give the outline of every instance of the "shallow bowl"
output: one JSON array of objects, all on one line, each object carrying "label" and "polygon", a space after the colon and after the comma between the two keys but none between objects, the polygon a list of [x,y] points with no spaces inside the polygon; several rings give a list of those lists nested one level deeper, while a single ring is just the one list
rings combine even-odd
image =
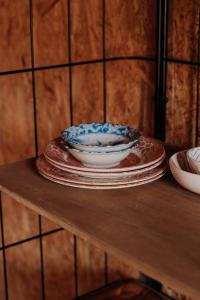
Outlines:
[{"label": "shallow bowl", "polygon": [[77,160],[81,161],[84,165],[84,166],[94,168],[110,168],[116,166],[130,154],[131,148],[129,148],[124,150],[113,152],[104,153],[92,152],[84,151],[72,148],[68,148],[68,150]]},{"label": "shallow bowl", "polygon": [[199,194],[200,194],[200,176],[191,172],[184,170],[181,166],[178,160],[178,155],[180,155],[183,157],[180,159],[185,160],[183,163],[187,163],[186,161],[187,159],[185,153],[186,155],[186,151],[182,151],[179,153],[177,153],[172,156],[169,161],[170,168],[173,175],[177,182],[186,189],[196,193]]},{"label": "shallow bowl", "polygon": [[195,147],[197,148],[193,148],[187,151],[187,156],[188,162],[192,170],[194,170],[195,173],[200,174],[200,147]]},{"label": "shallow bowl", "polygon": [[136,145],[139,141],[140,134],[138,130],[122,125],[107,123],[102,124],[100,123],[93,123],[89,124],[81,124],[77,126],[72,126],[66,129],[62,132],[62,136],[63,140],[73,148],[84,151],[91,152],[108,152],[119,151],[127,149]]}]

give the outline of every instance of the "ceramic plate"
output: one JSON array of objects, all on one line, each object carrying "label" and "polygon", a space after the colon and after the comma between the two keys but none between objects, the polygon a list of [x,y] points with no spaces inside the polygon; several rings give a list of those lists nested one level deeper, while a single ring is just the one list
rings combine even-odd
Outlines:
[{"label": "ceramic plate", "polygon": [[164,170],[161,174],[157,176],[150,179],[144,180],[139,182],[128,184],[124,184],[113,186],[105,186],[101,185],[101,186],[96,185],[90,186],[91,185],[77,184],[60,180],[50,177],[46,175],[41,172],[40,173],[43,177],[53,182],[61,184],[66,186],[77,187],[75,188],[91,189],[106,190],[115,189],[119,189],[133,187],[146,184],[154,181],[158,179],[159,179],[166,174],[167,170]]},{"label": "ceramic plate", "polygon": [[59,166],[61,165],[57,164],[50,160],[46,157],[46,160],[51,164],[59,169],[63,170],[63,171],[82,176],[93,178],[118,178],[127,177],[133,175],[140,174],[150,170],[162,164],[165,159],[165,157],[164,157],[159,161],[156,163],[145,168],[144,168],[137,170],[121,172],[98,172],[93,172],[78,170],[69,168],[64,166]]},{"label": "ceramic plate", "polygon": [[61,142],[60,138],[54,140],[50,142],[47,146],[44,154],[46,158],[49,161],[58,165],[64,167],[81,171],[102,172],[122,172],[126,171],[137,170],[154,164],[159,161],[165,157],[165,151],[163,145],[158,141],[154,139],[145,137],[141,137],[140,142],[132,151],[127,158],[122,161],[118,166],[111,168],[104,168],[100,169],[92,168],[85,167],[82,163],[74,158],[64,147]]},{"label": "ceramic plate", "polygon": [[163,173],[167,168],[167,161],[164,162],[159,166],[149,171],[147,171],[141,174],[138,174],[127,177],[121,178],[114,178],[110,179],[98,178],[99,179],[85,177],[78,175],[69,173],[61,170],[53,166],[49,163],[48,163],[44,157],[44,155],[42,155],[38,158],[37,163],[37,167],[40,173],[41,173],[49,177],[60,180],[77,184],[92,185],[101,185],[105,186],[109,185],[111,186],[123,184],[129,184],[134,183],[153,178]]}]

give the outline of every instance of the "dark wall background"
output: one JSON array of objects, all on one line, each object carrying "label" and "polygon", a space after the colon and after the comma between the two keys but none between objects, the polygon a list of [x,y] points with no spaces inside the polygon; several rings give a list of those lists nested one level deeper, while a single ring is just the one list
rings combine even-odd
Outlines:
[{"label": "dark wall background", "polygon": [[[30,157],[42,152],[47,142],[59,135],[61,130],[73,123],[100,121],[108,121],[127,124],[140,128],[146,135],[153,135],[157,132],[166,137],[166,141],[186,147],[198,144],[200,140],[199,69],[199,0],[168,0],[167,52],[159,60],[166,69],[166,95],[156,99],[156,84],[158,80],[157,30],[158,24],[157,12],[160,1],[152,0],[15,0],[0,0],[0,138],[1,142],[0,153],[0,164],[7,163]],[[36,300],[45,295],[47,300],[56,299],[69,299],[105,284],[106,276],[108,281],[128,276],[139,277],[139,271],[102,252],[91,245],[68,232],[60,229],[56,225],[18,204],[6,194],[2,194],[1,206],[0,273],[0,299],[23,300],[23,299]],[[163,290],[181,298],[178,290],[176,294],[164,285]],[[166,102],[166,110],[160,110],[162,101]]]}]

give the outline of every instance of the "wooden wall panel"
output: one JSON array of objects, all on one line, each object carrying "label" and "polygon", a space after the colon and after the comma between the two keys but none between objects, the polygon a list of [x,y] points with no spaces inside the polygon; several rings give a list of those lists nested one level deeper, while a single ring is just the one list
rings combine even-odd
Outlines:
[{"label": "wooden wall panel", "polygon": [[[1,122],[0,131],[1,140],[0,157],[0,164],[7,163],[23,159],[34,156],[35,152],[34,137],[33,103],[32,94],[32,90],[31,75],[26,73],[27,74],[21,74],[5,76],[0,77],[1,96],[0,107]],[[15,203],[10,197],[6,196],[4,201],[4,194],[3,197],[3,202],[4,222],[5,238],[6,244],[17,240],[29,237],[36,233],[38,224],[37,219],[34,213],[27,209],[23,208]]]},{"label": "wooden wall panel", "polygon": [[1,76],[0,79],[1,99],[0,104],[1,126],[0,127],[1,145],[0,152],[0,164],[12,162],[29,157],[34,156],[35,152],[34,143],[34,131],[33,110],[32,87],[31,79],[31,75],[27,73],[22,74],[18,74],[5,76]]},{"label": "wooden wall panel", "polygon": [[68,24],[67,17],[68,13],[67,8],[67,0],[48,0],[50,1],[42,0],[34,0],[33,3],[33,15],[34,37],[35,65],[40,66],[63,64],[68,62]]},{"label": "wooden wall panel", "polygon": [[174,64],[170,63],[168,66],[167,93],[168,101],[167,105],[166,126],[166,141],[175,144],[179,146],[187,147],[195,145],[196,125],[196,110],[197,76],[197,68],[193,66]]},{"label": "wooden wall panel", "polygon": [[70,121],[70,114],[69,99],[68,95],[69,91],[68,82],[68,74],[67,69],[64,68],[60,69],[56,69],[41,71],[36,71],[36,95],[37,117],[38,141],[39,153],[43,152],[47,143],[54,138],[60,135],[61,131],[69,125]]},{"label": "wooden wall panel", "polygon": [[79,295],[81,295],[90,291],[98,288],[104,286],[105,282],[105,270],[104,265],[105,267],[104,253],[100,250],[95,247],[82,239],[79,238],[77,244],[77,254],[78,276],[78,289]]},{"label": "wooden wall panel", "polygon": [[140,278],[140,274],[138,270],[134,269],[134,267],[128,265],[121,261],[117,258],[111,255],[109,255],[108,258],[108,271],[109,269],[108,276],[108,281],[111,282],[115,281],[116,280],[132,278],[138,279]]},{"label": "wooden wall panel", "polygon": [[102,58],[102,0],[72,0],[71,3],[71,47],[72,61],[81,61],[98,59]]},{"label": "wooden wall panel", "polygon": [[[60,135],[60,133],[64,128],[69,126],[70,122],[69,92],[68,76],[68,72],[66,68],[56,69],[41,71],[37,71],[35,75],[36,77],[36,95],[37,117],[38,143],[39,153],[43,152],[48,142],[54,138]],[[59,226],[43,218],[42,227],[43,231],[46,231],[54,229]]]},{"label": "wooden wall panel", "polygon": [[198,43],[198,32],[199,14],[200,0],[169,0],[169,12],[168,31],[169,29],[168,36],[168,56],[171,58],[186,60],[191,61],[197,61]]},{"label": "wooden wall panel", "polygon": [[74,294],[75,289],[74,286],[74,268],[73,235],[66,231],[62,231],[57,233],[49,235],[43,238],[44,267],[45,279],[45,290],[46,300],[54,300],[73,299],[75,295]]},{"label": "wooden wall panel", "polygon": [[3,299],[1,300],[5,299],[4,288],[4,278],[3,263],[3,253],[4,252],[0,251],[0,299]]},{"label": "wooden wall panel", "polygon": [[[72,72],[72,85],[73,107],[73,120],[74,124],[82,123],[87,122],[103,122],[103,93],[102,70],[102,65],[98,64],[94,64],[92,65],[85,65],[73,67]],[[102,282],[104,282],[104,253],[89,244],[78,238],[77,239],[78,270],[78,282],[79,294],[82,294],[88,291],[101,285]]]},{"label": "wooden wall panel", "polygon": [[153,134],[154,120],[154,79],[153,77],[154,67],[153,63],[138,61],[116,61],[107,63],[106,72],[107,105],[107,121],[126,124],[138,128],[146,134],[151,135]]},{"label": "wooden wall panel", "polygon": [[42,296],[41,295],[41,289],[40,266],[40,261],[39,240],[35,240],[30,242],[21,244],[15,247],[9,248],[6,250],[7,272],[8,283],[9,291],[9,300],[40,300]]},{"label": "wooden wall panel", "polygon": [[30,44],[30,38],[29,7],[29,1],[25,0],[20,0],[10,1],[0,0],[0,37],[1,35],[0,44],[0,58],[1,56],[0,65],[0,71],[4,71],[20,69],[27,68],[31,66]]},{"label": "wooden wall panel", "polygon": [[107,57],[118,56],[155,56],[155,32],[156,34],[155,26],[156,0],[107,0],[106,3],[106,53]]},{"label": "wooden wall panel", "polygon": [[5,244],[9,244],[28,238],[35,236],[33,235],[38,235],[39,230],[38,225],[38,215],[32,211],[16,202],[16,200],[10,197],[4,193],[2,193],[2,205],[3,211],[4,233],[4,240]]},{"label": "wooden wall panel", "polygon": [[96,122],[103,122],[103,87],[102,68],[102,64],[92,64],[90,65],[85,65],[73,67],[72,72],[72,85],[73,107],[73,120],[74,124]]}]

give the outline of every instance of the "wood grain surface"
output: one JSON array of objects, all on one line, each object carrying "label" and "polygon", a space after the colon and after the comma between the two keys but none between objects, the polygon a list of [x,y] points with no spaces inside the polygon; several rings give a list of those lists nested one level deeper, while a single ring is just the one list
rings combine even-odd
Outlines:
[{"label": "wood grain surface", "polygon": [[92,64],[90,65],[85,65],[73,67],[72,72],[72,85],[73,117],[73,124],[96,122],[103,122],[103,83],[102,68],[101,64]]},{"label": "wood grain surface", "polygon": [[4,252],[0,251],[0,299],[4,299],[5,298],[4,287],[4,278],[3,263],[3,253]]},{"label": "wood grain surface", "polygon": [[56,137],[58,137],[63,129],[69,126],[70,122],[69,90],[68,78],[68,74],[67,69],[56,69],[41,71],[36,72],[36,95],[37,117],[38,141],[39,153],[43,152],[48,142]]},{"label": "wood grain surface", "polygon": [[75,295],[74,280],[74,264],[73,239],[73,235],[66,231],[62,231],[57,233],[46,236],[43,239],[44,266],[45,292],[46,300],[54,300],[73,299]]},{"label": "wood grain surface", "polygon": [[[37,117],[38,146],[39,152],[40,154],[44,151],[46,146],[49,141],[60,135],[61,131],[65,128],[69,126],[70,122],[69,90],[68,75],[67,69],[55,69],[43,71],[38,71],[35,76],[36,80],[36,95]],[[57,228],[58,226],[47,220],[44,217],[42,220],[42,231],[48,231]]]},{"label": "wood grain surface", "polygon": [[[93,64],[91,65],[85,65],[73,67],[72,72],[72,79],[73,121],[74,124],[95,122],[103,122],[103,89],[102,64]],[[104,253],[85,242],[81,240],[77,239],[78,270],[78,293],[82,294],[89,291],[91,289],[101,286],[104,281]]]},{"label": "wood grain surface", "polygon": [[197,61],[198,49],[198,32],[199,14],[200,0],[194,0],[192,1],[188,0],[169,0],[169,9],[168,32],[168,56],[171,58],[192,61]]},{"label": "wood grain surface", "polygon": [[[35,169],[35,161],[34,159],[0,167],[0,176],[1,190],[15,197],[20,203],[49,218],[73,233],[92,243],[102,250],[120,258],[148,276],[160,281],[176,290],[185,294],[195,300],[199,299],[200,292],[199,285],[199,267],[200,263],[199,254],[200,242],[198,236],[200,225],[199,217],[200,209],[199,196],[183,189],[169,176],[151,183],[134,188],[124,189],[122,193],[116,190],[104,191],[84,190],[60,185],[50,182],[39,175]],[[166,258],[170,256],[170,264]],[[26,178],[25,183],[21,178]]]},{"label": "wood grain surface", "polygon": [[72,61],[80,61],[100,59],[102,58],[102,0],[73,0],[70,5],[71,23],[71,49]]},{"label": "wood grain surface", "polygon": [[39,240],[35,240],[30,242],[21,244],[15,247],[9,248],[6,251],[7,273],[9,291],[9,300],[41,300],[41,288],[40,261]]},{"label": "wood grain surface", "polygon": [[153,135],[154,115],[154,97],[153,99],[154,91],[153,83],[154,77],[154,64],[140,61],[132,61],[124,60],[126,61],[108,62],[106,65],[106,79],[107,101],[107,121],[129,125],[139,129],[147,135]]},{"label": "wood grain surface", "polygon": [[155,23],[156,5],[156,1],[152,0],[109,0],[105,1],[106,5],[106,57],[125,56],[155,56]]},{"label": "wood grain surface", "polygon": [[126,263],[125,262],[120,260],[118,257],[111,255],[109,255],[108,260],[108,281],[111,282],[122,279],[129,278],[133,278],[138,279],[140,278],[140,274],[138,270],[135,269],[133,265]]},{"label": "wood grain surface", "polygon": [[68,62],[68,18],[67,1],[63,0],[48,0],[50,1],[42,0],[36,0],[32,2],[33,4],[33,18],[34,40],[35,64],[37,66],[43,66],[63,64]]},{"label": "wood grain surface", "polygon": [[1,56],[0,65],[0,71],[4,71],[22,69],[31,67],[30,37],[29,9],[29,2],[26,0],[20,0],[10,1],[0,0],[0,34],[1,38],[0,43],[0,58]]},{"label": "wood grain surface", "polygon": [[23,206],[22,206],[13,199],[6,194],[2,193],[2,209],[3,213],[4,235],[4,242],[6,245],[38,235],[39,228],[38,225],[38,215],[29,209]]},{"label": "wood grain surface", "polygon": [[1,96],[0,107],[1,122],[0,131],[1,140],[0,155],[0,164],[7,163],[26,158],[34,156],[35,152],[34,132],[33,109],[32,88],[31,75],[27,73],[22,74],[18,74],[5,76],[0,77]]},{"label": "wood grain surface", "polygon": [[[31,75],[27,73],[26,74],[8,75],[10,76],[0,77],[1,94],[0,109],[1,120],[0,133],[1,138],[0,157],[0,163],[2,164],[19,160],[35,155],[34,129],[33,112],[32,86],[31,83]],[[20,206],[8,196],[3,195],[2,200],[3,212],[5,212],[4,219],[5,243],[11,243],[26,238],[31,237],[35,234],[37,234],[38,222],[36,215],[31,211]]]},{"label": "wood grain surface", "polygon": [[105,271],[104,267],[105,267],[103,251],[97,248],[80,238],[78,238],[77,243],[77,254],[78,276],[78,291],[79,295],[81,295],[88,292],[98,288],[105,285]]},{"label": "wood grain surface", "polygon": [[169,62],[168,67],[167,90],[167,96],[168,100],[167,104],[166,125],[166,141],[173,144],[184,147],[195,146],[196,127],[196,119],[197,79],[197,68],[193,66],[174,64]]}]

